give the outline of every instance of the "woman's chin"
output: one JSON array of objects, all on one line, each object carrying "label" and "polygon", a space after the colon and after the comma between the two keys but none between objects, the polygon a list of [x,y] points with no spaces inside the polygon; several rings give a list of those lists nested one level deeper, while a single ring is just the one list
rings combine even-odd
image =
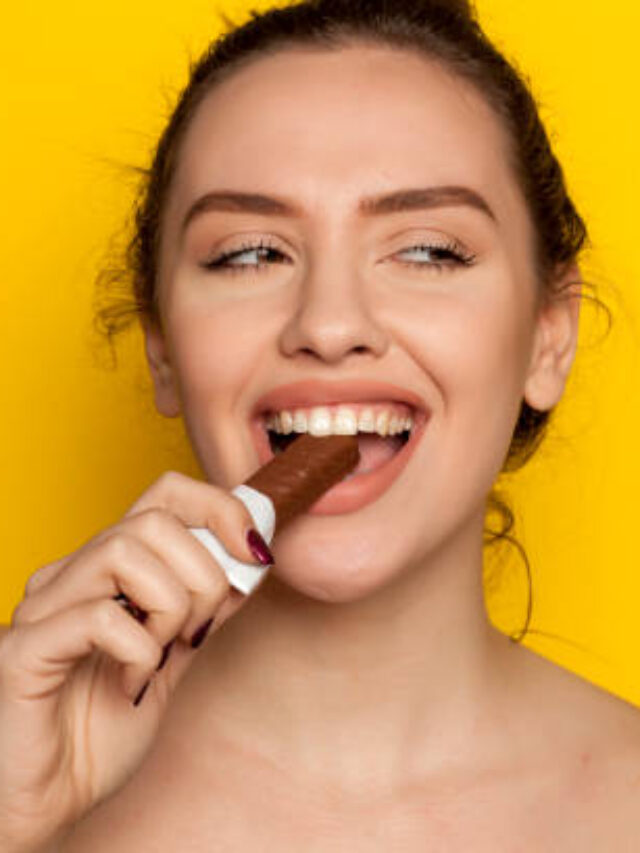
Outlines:
[{"label": "woman's chin", "polygon": [[344,579],[331,579],[314,577],[304,578],[297,575],[293,577],[279,576],[280,581],[292,590],[308,599],[313,599],[319,602],[340,604],[349,603],[362,600],[376,590],[369,584],[365,586],[346,583]]},{"label": "woman's chin", "polygon": [[371,562],[352,564],[342,563],[338,565],[321,559],[316,561],[309,560],[292,562],[274,552],[276,563],[270,571],[273,578],[280,584],[304,597],[327,603],[348,603],[362,600],[377,592],[392,580],[393,570],[384,571],[380,566],[373,566]]}]

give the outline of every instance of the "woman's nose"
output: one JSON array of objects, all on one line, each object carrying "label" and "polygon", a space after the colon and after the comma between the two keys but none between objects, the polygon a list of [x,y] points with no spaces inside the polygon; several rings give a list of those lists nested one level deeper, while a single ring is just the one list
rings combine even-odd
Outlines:
[{"label": "woman's nose", "polygon": [[301,285],[293,314],[280,334],[280,349],[289,358],[297,353],[305,353],[328,363],[337,363],[353,352],[380,357],[388,348],[388,336],[371,315],[366,299],[365,284],[354,276],[325,269],[322,274],[309,275]]}]

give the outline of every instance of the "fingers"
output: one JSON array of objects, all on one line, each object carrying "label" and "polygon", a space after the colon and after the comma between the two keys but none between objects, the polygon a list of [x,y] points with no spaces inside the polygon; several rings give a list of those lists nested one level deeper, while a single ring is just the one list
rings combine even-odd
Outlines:
[{"label": "fingers", "polygon": [[5,635],[0,646],[0,693],[20,700],[43,699],[54,694],[61,688],[71,669],[80,659],[99,649],[123,665],[122,685],[127,697],[133,699],[158,664],[163,650],[149,632],[129,616],[118,603],[108,599],[97,601],[88,601],[58,612],[38,622],[19,624]]},{"label": "fingers", "polygon": [[69,558],[68,556],[44,566],[33,573],[26,582],[24,594],[27,597],[42,588],[48,583],[55,578]]},{"label": "fingers", "polygon": [[[195,640],[203,637],[202,627],[212,619],[227,600],[226,616],[234,614],[246,597],[234,596],[225,574],[206,547],[191,534],[188,527],[207,527],[230,554],[243,562],[259,563],[245,539],[254,522],[244,503],[226,491],[175,472],[167,472],[146,491],[117,524],[95,536],[74,553],[42,568],[28,580],[24,598],[12,614],[13,643],[16,636],[36,643],[49,635],[35,630],[38,624],[54,632],[69,624],[68,613],[99,619],[97,625],[84,624],[84,634],[75,629],[57,651],[55,672],[67,671],[69,656],[87,654],[95,647],[103,649],[126,665],[126,684],[139,688],[167,658],[163,650],[177,638],[195,648]],[[124,646],[118,645],[113,635],[125,625]],[[121,602],[136,604],[137,609],[128,604],[128,614]],[[131,615],[146,618],[137,622]]]},{"label": "fingers", "polygon": [[89,598],[112,598],[122,592],[146,613],[145,628],[163,645],[179,636],[185,643],[190,643],[193,635],[205,621],[214,614],[230,590],[228,580],[205,547],[193,537],[181,522],[163,510],[153,509],[125,519],[116,529],[99,538],[92,549],[85,549],[67,563],[55,580],[20,603],[14,612],[12,624],[38,621],[63,608],[71,607]]},{"label": "fingers", "polygon": [[165,509],[179,519],[188,527],[208,527],[220,540],[228,552],[237,559],[243,562],[257,562],[247,542],[247,533],[255,526],[252,517],[245,505],[234,495],[225,490],[211,484],[195,480],[178,472],[169,471],[162,475],[133,505],[124,516],[129,517],[149,509],[156,508]]}]

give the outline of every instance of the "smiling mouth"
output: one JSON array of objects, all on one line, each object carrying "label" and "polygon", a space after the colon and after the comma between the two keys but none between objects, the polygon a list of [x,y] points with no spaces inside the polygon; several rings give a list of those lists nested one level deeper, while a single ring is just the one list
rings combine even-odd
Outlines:
[{"label": "smiling mouth", "polygon": [[262,426],[268,438],[269,449],[274,456],[284,452],[299,435],[307,433],[317,436],[325,436],[333,434],[353,435],[357,438],[360,457],[359,465],[344,479],[351,479],[377,470],[393,459],[410,440],[417,419],[415,410],[405,403],[382,404],[378,402],[372,405],[360,404],[356,409],[347,407],[321,407],[313,410],[283,411],[279,413],[267,411],[262,415]]}]

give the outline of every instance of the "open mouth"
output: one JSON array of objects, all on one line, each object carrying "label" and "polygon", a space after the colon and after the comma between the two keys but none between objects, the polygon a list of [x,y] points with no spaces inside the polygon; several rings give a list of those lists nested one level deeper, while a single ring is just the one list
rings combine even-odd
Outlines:
[{"label": "open mouth", "polygon": [[[410,431],[408,430],[398,435],[384,437],[376,435],[361,433],[356,434],[360,456],[358,464],[354,470],[344,478],[346,481],[377,470],[397,455],[408,442],[410,437]],[[270,447],[274,455],[281,453],[297,438],[299,434],[281,435],[268,430]]]},{"label": "open mouth", "polygon": [[[389,448],[392,454],[396,453],[410,440],[411,430],[406,430],[396,435],[383,437],[375,434],[357,433],[357,438],[361,454],[365,448],[372,446],[375,447],[381,442]],[[272,452],[276,455],[282,452],[297,438],[300,433],[294,433],[286,435],[278,433],[272,430],[267,430],[270,445]]]},{"label": "open mouth", "polygon": [[[371,404],[360,404],[355,413],[357,418],[355,427],[353,421],[353,410],[341,420],[335,406],[320,406],[321,412],[277,411],[270,407],[256,413],[252,421],[259,461],[262,466],[290,445],[299,434],[306,432],[316,435],[337,433],[357,435],[360,454],[358,466],[340,482],[331,488],[308,511],[308,515],[330,515],[353,512],[380,498],[400,476],[420,443],[431,414],[428,410],[404,401],[383,402],[377,401]],[[311,415],[305,422],[303,417]]]},{"label": "open mouth", "polygon": [[400,477],[422,440],[432,413],[420,395],[392,383],[368,380],[338,382],[304,381],[274,388],[257,401],[250,418],[252,431],[260,465],[264,465],[287,448],[302,432],[319,436],[335,434],[357,436],[360,458],[357,468],[326,492],[307,512],[311,515],[331,515],[353,512],[377,500],[390,489]]},{"label": "open mouth", "polygon": [[345,480],[377,470],[396,456],[408,443],[419,417],[413,408],[405,404],[396,404],[392,407],[379,405],[357,410],[340,408],[336,410],[324,407],[308,412],[263,412],[262,427],[267,437],[270,450],[273,455],[281,454],[302,433],[308,432],[314,435],[351,434],[357,437],[361,459],[356,469]]}]

